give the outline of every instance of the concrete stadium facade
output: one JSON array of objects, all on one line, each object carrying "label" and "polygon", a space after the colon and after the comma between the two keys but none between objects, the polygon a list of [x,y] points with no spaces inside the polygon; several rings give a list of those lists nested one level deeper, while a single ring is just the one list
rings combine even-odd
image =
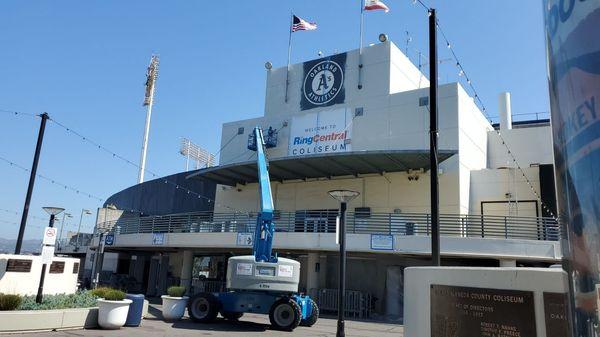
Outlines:
[{"label": "concrete stadium facade", "polygon": [[[357,317],[383,317],[393,320],[402,318],[404,267],[428,264],[430,251],[429,184],[428,81],[426,76],[390,41],[357,50],[279,68],[268,69],[264,117],[224,123],[219,166],[188,172],[187,181],[209,181],[215,184],[215,190],[201,192],[215,198],[209,209],[190,208],[156,214],[147,208],[144,215],[105,208],[98,211],[97,231],[110,236],[111,244],[104,246],[106,253],[101,267],[94,253],[88,254],[87,269],[91,266],[102,274],[104,283],[121,282],[134,291],[142,291],[150,295],[162,295],[169,284],[182,284],[194,291],[223,289],[228,256],[251,254],[251,237],[258,207],[255,156],[247,147],[248,136],[256,125],[277,135],[278,145],[268,150],[277,228],[274,247],[280,255],[301,261],[300,289],[317,297],[324,312],[335,307],[331,296],[337,287],[337,246],[335,242],[335,219],[339,204],[326,193],[334,188],[360,191],[360,196],[349,203],[347,248],[349,252],[347,289],[351,289],[349,313]],[[511,124],[507,109],[500,111],[500,125],[492,125],[458,82],[439,86],[440,207],[442,232],[441,249],[443,264],[475,266],[548,266],[561,260],[560,228],[549,215],[556,210],[550,125],[546,120]],[[97,235],[92,247],[99,246]]]}]

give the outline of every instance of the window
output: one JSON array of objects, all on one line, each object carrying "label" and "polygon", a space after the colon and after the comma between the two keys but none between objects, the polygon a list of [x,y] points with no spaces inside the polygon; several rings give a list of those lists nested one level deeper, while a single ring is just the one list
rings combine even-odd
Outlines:
[{"label": "window", "polygon": [[359,108],[355,108],[355,117],[363,116],[364,112],[363,107],[357,107]]},{"label": "window", "polygon": [[244,127],[239,127],[237,133],[239,135],[245,134],[244,133]]},{"label": "window", "polygon": [[427,106],[429,103],[429,97],[427,96],[423,96],[425,97],[420,97],[419,100],[419,106]]},{"label": "window", "polygon": [[75,262],[73,266],[72,274],[73,272],[73,274],[77,274],[79,272],[79,268],[80,266],[79,262]]}]

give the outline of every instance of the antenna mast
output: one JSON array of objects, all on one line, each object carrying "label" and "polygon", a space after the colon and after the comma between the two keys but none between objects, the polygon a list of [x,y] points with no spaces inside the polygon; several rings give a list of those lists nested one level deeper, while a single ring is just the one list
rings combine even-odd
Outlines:
[{"label": "antenna mast", "polygon": [[139,168],[138,183],[142,183],[144,181],[144,177],[146,161],[146,157],[148,142],[152,109],[155,89],[155,85],[158,74],[159,58],[157,55],[152,55],[150,64],[147,70],[147,75],[145,95],[143,106],[147,106],[147,110],[146,117],[144,134]]}]

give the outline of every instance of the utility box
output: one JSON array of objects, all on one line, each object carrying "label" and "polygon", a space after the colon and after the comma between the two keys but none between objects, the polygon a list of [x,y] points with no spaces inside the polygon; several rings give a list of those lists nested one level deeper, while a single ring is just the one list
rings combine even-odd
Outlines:
[{"label": "utility box", "polygon": [[294,260],[283,258],[278,258],[278,263],[262,262],[256,262],[254,256],[238,256],[229,258],[228,262],[227,277],[227,288],[230,290],[247,290],[292,293],[297,293],[300,275],[300,263]]}]

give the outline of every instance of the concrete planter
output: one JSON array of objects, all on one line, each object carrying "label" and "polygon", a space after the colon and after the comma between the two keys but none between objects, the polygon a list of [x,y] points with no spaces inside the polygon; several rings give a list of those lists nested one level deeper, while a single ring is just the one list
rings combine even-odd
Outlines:
[{"label": "concrete planter", "polygon": [[181,297],[173,297],[166,295],[162,295],[162,314],[164,319],[172,321],[173,320],[178,320],[182,318],[184,314],[186,308],[187,302],[189,298],[187,296]]},{"label": "concrete planter", "polygon": [[98,323],[102,329],[118,329],[122,327],[125,323],[128,315],[129,307],[132,302],[131,300],[127,299],[120,301],[113,301],[101,299],[98,299]]},{"label": "concrete planter", "polygon": [[30,310],[4,311],[0,312],[0,333],[47,330],[54,330],[80,328],[93,328],[98,326],[98,308],[78,308],[74,309],[44,310]]}]

